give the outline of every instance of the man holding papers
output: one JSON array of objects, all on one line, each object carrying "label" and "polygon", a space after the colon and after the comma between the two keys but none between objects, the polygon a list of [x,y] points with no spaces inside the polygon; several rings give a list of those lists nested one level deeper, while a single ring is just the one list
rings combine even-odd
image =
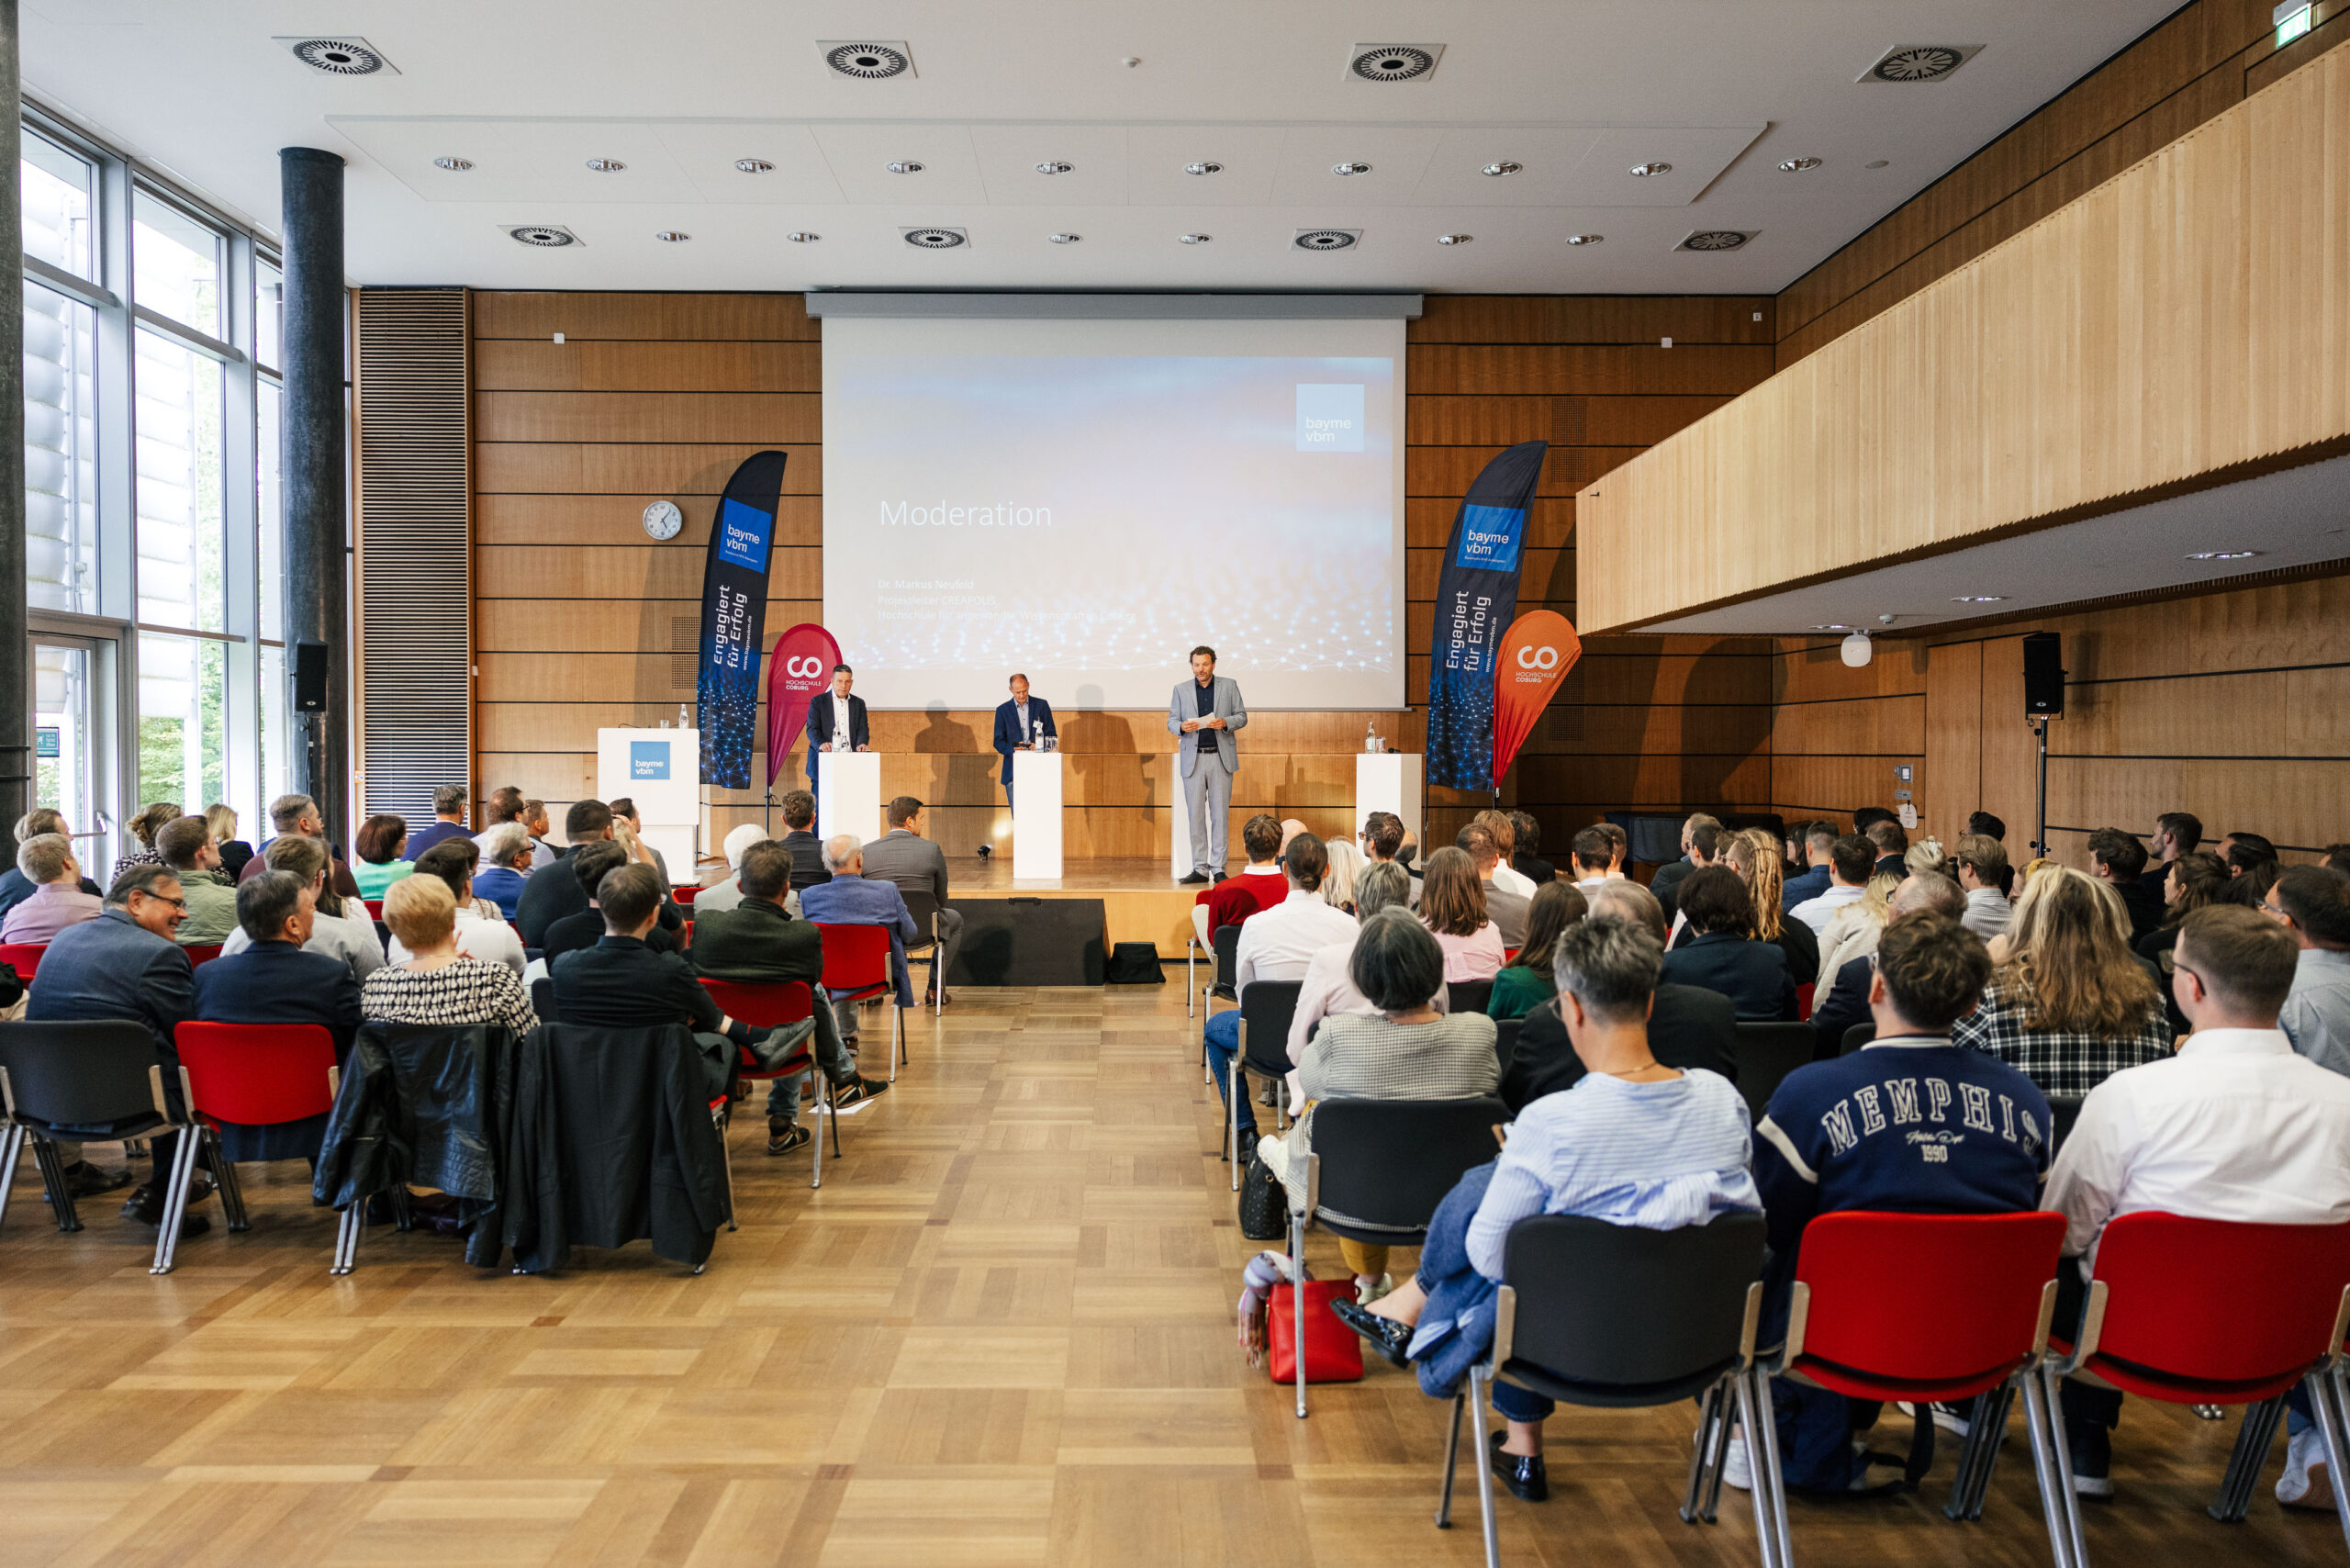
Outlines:
[{"label": "man holding papers", "polygon": [[1029,682],[1024,674],[1013,674],[1009,682],[1012,698],[995,711],[993,747],[1002,756],[1001,780],[1005,790],[1008,810],[1013,806],[1013,755],[1016,751],[1037,749],[1047,737],[1057,739],[1058,733],[1049,703],[1039,698],[1031,698]]}]

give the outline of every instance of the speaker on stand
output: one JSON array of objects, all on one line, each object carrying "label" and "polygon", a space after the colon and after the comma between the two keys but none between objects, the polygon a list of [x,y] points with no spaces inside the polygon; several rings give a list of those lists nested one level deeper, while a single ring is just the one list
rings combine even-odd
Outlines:
[{"label": "speaker on stand", "polygon": [[330,701],[329,650],[325,642],[298,641],[293,644],[293,711],[303,733],[305,772],[304,790],[319,801],[322,816],[327,811],[326,792],[322,777],[325,770],[323,721]]},{"label": "speaker on stand", "polygon": [[2062,666],[2062,645],[2059,633],[2039,632],[2026,634],[2022,639],[2024,695],[2027,722],[2034,729],[2037,740],[2037,834],[2031,846],[2037,855],[2046,857],[2047,743],[2048,720],[2063,716],[2066,672]]}]

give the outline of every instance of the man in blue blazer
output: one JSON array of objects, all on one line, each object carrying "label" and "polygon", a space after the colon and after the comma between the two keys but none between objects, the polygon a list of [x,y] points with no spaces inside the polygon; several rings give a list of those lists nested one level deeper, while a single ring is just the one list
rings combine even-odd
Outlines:
[{"label": "man in blue blazer", "polygon": [[995,711],[993,747],[1002,756],[1001,780],[1005,791],[1008,810],[1013,807],[1013,753],[1032,749],[1046,737],[1057,737],[1058,732],[1049,703],[1041,698],[1031,699],[1029,682],[1024,674],[1013,674],[1009,682],[1012,698]]},{"label": "man in blue blazer", "polygon": [[853,671],[845,664],[835,665],[832,690],[817,693],[811,700],[805,723],[808,739],[806,767],[811,794],[820,793],[819,754],[829,751],[871,751],[867,709],[864,700],[851,696]]},{"label": "man in blue blazer", "polygon": [[1215,651],[1203,644],[1191,652],[1192,678],[1175,685],[1167,721],[1168,733],[1180,736],[1179,762],[1188,817],[1193,869],[1180,880],[1186,885],[1221,881],[1228,852],[1228,821],[1232,782],[1237,761],[1236,732],[1248,722],[1236,681],[1214,675]]},{"label": "man in blue blazer", "polygon": [[[800,893],[802,918],[820,925],[881,925],[890,930],[891,966],[900,1007],[913,1007],[904,943],[916,937],[918,929],[897,885],[888,880],[864,879],[863,845],[855,834],[836,834],[823,842],[823,860],[832,880],[802,889]],[[834,1002],[837,1028],[844,1042],[855,1042],[859,1031],[857,1002]]]}]

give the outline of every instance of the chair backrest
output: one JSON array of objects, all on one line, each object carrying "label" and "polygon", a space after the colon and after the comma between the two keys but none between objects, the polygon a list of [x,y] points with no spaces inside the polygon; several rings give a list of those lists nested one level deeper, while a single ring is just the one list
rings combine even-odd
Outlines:
[{"label": "chair backrest", "polygon": [[362,900],[371,920],[380,922],[383,917],[384,900],[379,899]]},{"label": "chair backrest", "polygon": [[30,981],[34,977],[41,958],[45,951],[46,944],[0,944],[0,963],[11,964],[20,980]]},{"label": "chair backrest", "polygon": [[185,945],[182,949],[192,967],[199,967],[219,957],[222,950],[221,945]]},{"label": "chair backrest", "polygon": [[1495,1047],[1499,1069],[1505,1074],[1513,1058],[1523,1022],[1523,1018],[1495,1021]]},{"label": "chair backrest", "polygon": [[2264,1225],[2197,1219],[2149,1211],[2121,1215],[2107,1225],[2098,1242],[2094,1276],[2109,1288],[2098,1353],[2158,1372],[2206,1380],[2250,1382],[2306,1369],[2326,1354],[2344,1287],[2350,1284],[2350,1224],[2325,1226]]},{"label": "chair backrest", "polygon": [[554,1006],[555,993],[551,977],[542,976],[531,981],[531,994],[533,1012],[541,1022],[557,1022]]},{"label": "chair backrest", "polygon": [[1494,982],[1491,979],[1448,982],[1449,1011],[1452,1014],[1484,1014],[1487,1009]]},{"label": "chair backrest", "polygon": [[2049,1096],[2047,1100],[2051,1114],[2052,1129],[2050,1151],[2052,1157],[2060,1150],[2077,1121],[2084,1101],[2082,1096]]},{"label": "chair backrest", "polygon": [[812,991],[805,981],[746,983],[703,978],[700,982],[724,1014],[755,1029],[768,1030],[807,1019],[812,1015]]},{"label": "chair backrest", "polygon": [[1816,982],[1807,981],[1799,985],[1796,990],[1796,999],[1797,1006],[1796,1016],[1799,1021],[1808,1021],[1812,1014],[1816,991]]},{"label": "chair backrest", "polygon": [[1852,1054],[1875,1040],[1876,1030],[1874,1021],[1851,1025],[1843,1034],[1839,1054]]},{"label": "chair backrest", "polygon": [[1771,1095],[1790,1071],[1813,1060],[1817,1036],[1811,1025],[1804,1023],[1741,1020],[1735,1025],[1735,1056],[1738,1070],[1738,1086],[1748,1103],[1752,1119],[1759,1124]]},{"label": "chair backrest", "polygon": [[2054,1277],[2066,1225],[2064,1215],[2045,1211],[1974,1215],[1921,1215],[1855,1211],[1818,1215],[1803,1230],[1796,1276],[1812,1290],[1802,1353],[1876,1377],[1928,1381],[1959,1380],[2012,1367],[2031,1352],[2044,1286]]},{"label": "chair backrest", "polygon": [[319,1025],[248,1025],[189,1022],[176,1025],[173,1042],[193,1098],[189,1112],[217,1120],[261,1126],[327,1114],[335,1102],[329,1077],[337,1065],[332,1033]]},{"label": "chair backrest", "polygon": [[851,991],[889,984],[890,974],[890,931],[886,928],[874,925],[817,924],[823,952],[824,968],[820,982],[831,990]]},{"label": "chair backrest", "polygon": [[1466,1100],[1426,1101],[1332,1099],[1319,1103],[1314,1109],[1312,1149],[1319,1163],[1316,1205],[1368,1225],[1403,1228],[1425,1228],[1438,1204],[1466,1171],[1494,1158],[1498,1148],[1491,1129],[1512,1119],[1504,1103],[1490,1097]]},{"label": "chair backrest", "polygon": [[159,1064],[156,1037],[143,1023],[100,1021],[0,1023],[0,1069],[7,1073],[9,1093],[18,1116],[41,1123],[97,1126],[125,1121],[157,1111],[151,1070]]},{"label": "chair backrest", "polygon": [[1518,1294],[1511,1353],[1559,1376],[1580,1383],[1637,1386],[1673,1383],[1733,1360],[1741,1349],[1747,1289],[1762,1273],[1765,1226],[1759,1214],[1719,1215],[1707,1224],[1668,1230],[1641,1229],[1580,1216],[1538,1215],[1516,1223],[1505,1240],[1503,1279]]},{"label": "chair backrest", "polygon": [[1241,928],[1237,924],[1216,927],[1213,934],[1212,942],[1214,957],[1214,986],[1228,990],[1234,985],[1237,973],[1237,948]]},{"label": "chair backrest", "polygon": [[680,905],[690,906],[704,889],[698,884],[675,887],[671,890],[674,901]]},{"label": "chair backrest", "polygon": [[940,907],[934,894],[927,889],[912,889],[901,888],[900,892],[918,930],[917,945],[925,944],[934,939],[937,914]]},{"label": "chair backrest", "polygon": [[1302,981],[1259,980],[1251,981],[1239,994],[1240,1014],[1247,1047],[1247,1065],[1253,1070],[1269,1074],[1285,1074],[1291,1066],[1286,1044],[1302,988]]}]

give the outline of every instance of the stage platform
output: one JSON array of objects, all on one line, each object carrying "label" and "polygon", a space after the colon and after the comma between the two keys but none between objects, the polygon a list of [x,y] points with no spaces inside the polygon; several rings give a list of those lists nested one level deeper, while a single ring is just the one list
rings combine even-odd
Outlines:
[{"label": "stage platform", "polygon": [[952,900],[958,903],[990,898],[1100,899],[1104,906],[1105,943],[1148,941],[1156,944],[1162,961],[1181,962],[1192,930],[1190,914],[1200,887],[1179,885],[1169,874],[1166,858],[1067,859],[1059,879],[1013,879],[1009,854],[981,859],[958,855],[948,859]]}]

